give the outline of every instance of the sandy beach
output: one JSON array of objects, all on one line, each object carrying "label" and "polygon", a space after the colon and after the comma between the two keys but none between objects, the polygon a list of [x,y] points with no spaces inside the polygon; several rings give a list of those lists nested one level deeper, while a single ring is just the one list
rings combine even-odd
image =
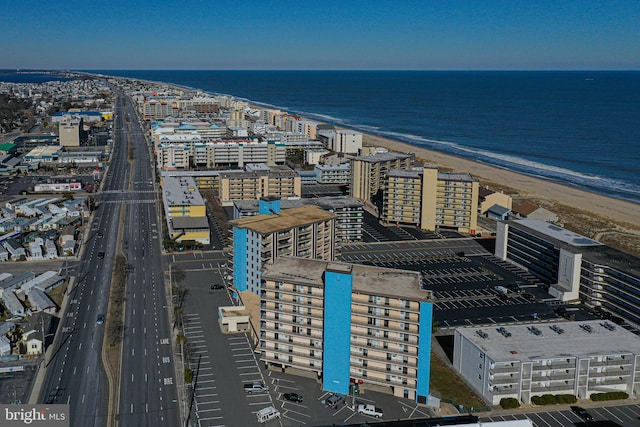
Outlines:
[{"label": "sandy beach", "polygon": [[[549,201],[569,206],[578,210],[605,218],[622,225],[631,225],[635,228],[640,229],[640,204],[609,197],[515,172],[451,155],[408,144],[403,142],[363,132],[363,145],[371,145],[385,148],[391,151],[406,153],[415,153],[416,160],[428,162],[444,168],[459,172],[467,172],[482,181],[494,183],[517,191],[519,196]],[[264,109],[264,107],[250,103],[249,108]],[[315,119],[299,116],[305,120],[320,122]],[[344,128],[336,125],[337,129]]]},{"label": "sandy beach", "polygon": [[362,143],[386,148],[392,151],[407,153],[411,152],[415,153],[417,159],[422,159],[442,167],[448,168],[461,172],[468,172],[479,179],[499,184],[515,189],[523,196],[557,202],[584,211],[608,218],[614,221],[628,223],[640,228],[640,205],[633,203],[593,193],[499,168],[407,144],[402,142],[364,133]]}]

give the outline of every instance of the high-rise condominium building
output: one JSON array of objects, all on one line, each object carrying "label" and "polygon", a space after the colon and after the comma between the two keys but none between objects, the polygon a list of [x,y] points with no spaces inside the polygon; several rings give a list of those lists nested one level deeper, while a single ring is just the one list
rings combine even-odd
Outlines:
[{"label": "high-rise condominium building", "polygon": [[385,390],[396,396],[426,403],[429,395],[430,359],[432,324],[431,292],[421,289],[419,273],[370,266],[286,257],[266,265],[262,278],[261,304],[260,343],[262,359],[266,364],[294,372],[299,371],[313,372],[321,379],[324,390],[345,394],[353,392],[351,384],[358,384],[365,389]]},{"label": "high-rise condominium building", "polygon": [[306,206],[280,211],[279,198],[261,199],[259,215],[231,221],[233,228],[233,253],[234,285],[236,290],[241,291],[248,290],[259,296],[260,290],[261,271],[265,263],[273,261],[282,256],[291,256],[316,259],[333,260],[335,252],[335,225],[336,215],[314,206]]},{"label": "high-rise condominium building", "polygon": [[384,188],[383,208],[381,218],[384,222],[392,224],[414,225],[424,230],[434,231],[438,227],[448,228],[467,233],[475,233],[477,225],[478,180],[465,173],[438,172],[437,168],[425,167],[411,170],[392,170],[387,173]]}]

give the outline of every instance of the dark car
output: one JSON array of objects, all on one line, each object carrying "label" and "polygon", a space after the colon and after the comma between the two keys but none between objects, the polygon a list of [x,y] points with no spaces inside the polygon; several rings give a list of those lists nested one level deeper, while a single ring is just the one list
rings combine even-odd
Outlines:
[{"label": "dark car", "polygon": [[102,238],[103,237],[103,233],[102,232],[98,232],[97,235],[98,238]]},{"label": "dark car", "polygon": [[99,251],[97,255],[98,259],[103,259],[105,255],[105,252],[103,251]]},{"label": "dark car", "polygon": [[224,286],[220,284],[213,284],[212,286],[211,284],[211,289],[214,290],[220,289],[224,289]]},{"label": "dark car", "polygon": [[303,397],[299,394],[295,393],[285,393],[284,395],[283,393],[283,398],[289,401],[299,403],[303,401]]},{"label": "dark car", "polygon": [[582,420],[587,421],[593,421],[593,417],[583,408],[578,406],[571,406],[570,408],[572,412],[579,416]]},{"label": "dark car", "polygon": [[97,317],[97,324],[103,324],[105,320],[105,318],[104,314],[99,314]]}]

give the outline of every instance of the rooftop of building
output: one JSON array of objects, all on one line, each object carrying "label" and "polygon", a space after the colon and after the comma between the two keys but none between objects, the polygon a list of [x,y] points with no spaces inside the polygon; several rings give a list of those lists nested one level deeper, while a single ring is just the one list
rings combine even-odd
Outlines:
[{"label": "rooftop of building", "polygon": [[40,146],[33,149],[24,156],[27,157],[47,157],[52,156],[59,153],[62,149],[62,147],[57,145],[48,145],[46,146]]},{"label": "rooftop of building", "polygon": [[196,230],[209,229],[209,225],[207,217],[172,217],[171,219],[172,225],[174,230]]},{"label": "rooftop of building", "polygon": [[352,275],[352,289],[354,293],[360,293],[369,295],[384,296],[413,300],[426,301],[430,299],[431,293],[420,288],[420,277],[418,272],[400,270],[364,265],[290,257],[280,257],[273,263],[267,264],[261,278],[265,279],[320,286],[324,286],[325,271],[332,271]]},{"label": "rooftop of building", "polygon": [[[328,196],[324,197],[299,199],[284,199],[280,200],[280,208],[283,210],[300,207],[306,205],[316,205],[326,210],[333,209],[339,209],[349,207],[362,207],[363,203],[356,199],[348,196]],[[255,212],[259,211],[259,200],[238,200],[234,202],[234,206],[239,210],[243,212]]]},{"label": "rooftop of building", "polygon": [[539,220],[522,219],[507,221],[510,226],[526,230],[532,234],[552,243],[559,248],[565,249],[573,253],[581,253],[584,260],[600,266],[607,266],[640,279],[640,258],[636,256],[622,251],[550,223]]},{"label": "rooftop of building", "polygon": [[267,175],[271,177],[279,177],[294,178],[300,175],[297,171],[290,169],[282,169],[266,168],[264,169],[253,169],[249,171],[239,171],[235,170],[231,171],[225,171],[220,173],[220,178],[233,179],[254,179],[263,176]]},{"label": "rooftop of building", "polygon": [[561,246],[566,245],[583,248],[590,246],[598,246],[603,244],[574,232],[570,231],[558,226],[541,220],[522,219],[520,220],[513,220],[508,222],[509,226],[515,226],[516,228],[525,229],[533,234],[544,238],[544,239]]},{"label": "rooftop of building", "polygon": [[353,158],[353,160],[360,161],[369,162],[373,163],[386,161],[403,160],[408,158],[412,158],[415,156],[412,154],[401,153],[389,152],[378,152],[369,155],[361,156],[357,156]]},{"label": "rooftop of building", "polygon": [[461,328],[455,330],[480,348],[495,361],[515,361],[526,362],[545,359],[561,359],[569,357],[582,357],[631,353],[640,354],[640,338],[629,331],[610,322],[598,320],[593,321],[545,323],[536,322],[498,327],[493,326]]},{"label": "rooftop of building", "polygon": [[244,172],[241,170],[237,169],[235,170],[211,170],[195,171],[191,170],[187,171],[180,170],[174,171],[161,171],[161,175],[163,180],[167,177],[210,177],[217,176],[223,173],[228,172]]},{"label": "rooftop of building", "polygon": [[195,206],[204,205],[204,201],[197,188],[197,186],[193,178],[188,176],[177,177],[169,176],[163,176],[162,187],[163,185],[163,196],[168,206]]},{"label": "rooftop of building", "polygon": [[297,208],[288,209],[276,214],[262,214],[236,220],[230,222],[236,227],[246,229],[250,229],[261,234],[270,234],[275,232],[308,225],[337,218],[335,214],[327,212],[316,206],[302,206]]},{"label": "rooftop of building", "polygon": [[438,180],[443,181],[451,181],[474,182],[478,182],[479,179],[472,177],[469,173],[455,172],[438,172]]}]

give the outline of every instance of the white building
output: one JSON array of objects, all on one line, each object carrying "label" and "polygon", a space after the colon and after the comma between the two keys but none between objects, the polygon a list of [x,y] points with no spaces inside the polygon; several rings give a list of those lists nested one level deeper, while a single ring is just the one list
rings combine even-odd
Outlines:
[{"label": "white building", "polygon": [[351,178],[351,163],[345,163],[338,165],[316,165],[314,168],[317,184],[326,184],[349,185]]},{"label": "white building", "polygon": [[495,405],[503,398],[515,398],[526,404],[531,402],[531,397],[546,394],[573,394],[579,399],[588,399],[592,393],[623,391],[634,397],[640,392],[640,338],[627,330],[606,321],[596,320],[582,322],[536,323],[500,326],[460,328],[455,331],[453,361],[454,369],[464,377],[467,383],[490,404]]},{"label": "white building", "polygon": [[337,130],[335,134],[335,138],[333,140],[333,145],[329,148],[333,151],[341,153],[350,153],[355,154],[359,153],[362,148],[362,133],[356,131],[348,130]]}]

